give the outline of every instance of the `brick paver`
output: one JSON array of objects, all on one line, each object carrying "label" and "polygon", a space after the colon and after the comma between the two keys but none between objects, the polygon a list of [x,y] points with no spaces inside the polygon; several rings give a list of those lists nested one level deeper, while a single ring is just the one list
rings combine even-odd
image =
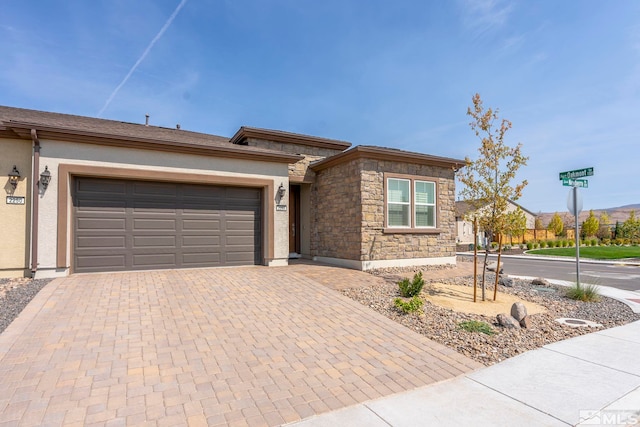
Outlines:
[{"label": "brick paver", "polygon": [[[417,334],[301,274],[299,266],[288,268],[253,267],[76,275],[49,283],[0,337],[0,425],[277,425],[457,376],[481,365]],[[337,269],[319,276],[340,279],[341,272],[364,281],[372,279],[369,275]]]}]

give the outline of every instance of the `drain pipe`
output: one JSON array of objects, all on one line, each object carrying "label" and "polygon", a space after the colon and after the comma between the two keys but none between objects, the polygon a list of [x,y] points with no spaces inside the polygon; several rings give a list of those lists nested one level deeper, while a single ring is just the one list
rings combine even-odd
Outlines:
[{"label": "drain pipe", "polygon": [[39,173],[40,151],[40,143],[37,134],[36,129],[31,129],[31,135],[33,143],[33,148],[34,152],[33,157],[32,183],[33,183],[31,195],[32,218],[31,225],[31,277],[34,278],[37,270],[38,262],[38,233],[39,223],[38,219],[39,211]]}]

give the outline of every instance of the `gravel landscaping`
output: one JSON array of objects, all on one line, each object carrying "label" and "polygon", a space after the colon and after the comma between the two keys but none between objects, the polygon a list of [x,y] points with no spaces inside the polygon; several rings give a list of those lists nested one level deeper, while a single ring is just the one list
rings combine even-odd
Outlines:
[{"label": "gravel landscaping", "polygon": [[20,278],[14,279],[0,278],[0,333],[2,333],[27,305],[44,286],[53,279],[38,279]]},{"label": "gravel landscaping", "polygon": [[[563,318],[574,318],[596,322],[608,328],[625,324],[640,319],[640,314],[635,314],[624,303],[602,296],[599,302],[584,302],[571,300],[564,296],[563,288],[551,285],[544,287],[532,286],[530,281],[514,280],[513,287],[499,287],[498,293],[509,293],[520,297],[526,306],[527,301],[537,303],[549,310],[545,313],[530,315],[531,327],[527,329],[508,329],[498,326],[496,318],[477,314],[466,314],[437,306],[425,300],[420,314],[404,314],[394,307],[393,301],[400,296],[397,283],[400,279],[401,270],[375,271],[371,273],[386,279],[384,285],[344,289],[343,294],[395,321],[431,339],[447,346],[488,366],[519,354],[557,341],[592,332],[594,328],[584,327],[572,327],[560,324],[554,319]],[[478,332],[470,332],[460,329],[459,323],[472,320],[483,321],[490,325],[495,333],[491,335]],[[473,277],[458,277],[454,279],[438,279],[434,281],[452,286],[473,286]],[[423,293],[428,291],[430,281],[428,270],[422,269],[425,282]],[[487,297],[493,297],[493,285],[487,287]],[[487,283],[492,284],[495,276],[489,273]]]}]

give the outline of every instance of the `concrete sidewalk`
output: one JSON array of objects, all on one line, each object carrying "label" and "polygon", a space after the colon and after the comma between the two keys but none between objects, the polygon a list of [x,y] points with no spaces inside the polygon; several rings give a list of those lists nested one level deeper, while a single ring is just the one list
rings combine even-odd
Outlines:
[{"label": "concrete sidewalk", "polygon": [[289,425],[299,427],[370,426],[411,426],[424,425],[453,426],[467,425],[482,426],[499,426],[636,425],[640,424],[640,364],[637,359],[640,352],[640,321],[555,343],[507,360],[503,362],[448,381],[360,404],[338,411],[300,421]]}]

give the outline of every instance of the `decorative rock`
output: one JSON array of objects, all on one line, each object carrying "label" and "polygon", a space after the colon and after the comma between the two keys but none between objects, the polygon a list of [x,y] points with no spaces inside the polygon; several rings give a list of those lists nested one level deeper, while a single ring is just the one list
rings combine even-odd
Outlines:
[{"label": "decorative rock", "polygon": [[528,330],[531,326],[531,320],[530,316],[526,316],[521,320],[520,321],[520,326],[523,328],[527,328]]},{"label": "decorative rock", "polygon": [[546,279],[542,278],[535,278],[531,283],[532,286],[540,286],[549,287],[550,285],[550,284]]},{"label": "decorative rock", "polygon": [[516,319],[509,315],[502,313],[497,315],[497,321],[499,325],[507,328],[511,328],[520,329],[521,327],[519,323]]},{"label": "decorative rock", "polygon": [[509,277],[507,277],[501,276],[499,279],[499,285],[501,285],[507,287],[513,287],[513,279]]},{"label": "decorative rock", "polygon": [[[492,261],[487,263],[487,270],[493,272],[495,272],[498,266],[498,265],[497,261]],[[502,262],[500,266],[500,271],[497,273],[500,274],[504,271],[503,270],[504,265]]]},{"label": "decorative rock", "polygon": [[510,312],[512,317],[516,319],[519,322],[527,316],[527,311],[525,305],[521,302],[515,302],[512,306]]}]

